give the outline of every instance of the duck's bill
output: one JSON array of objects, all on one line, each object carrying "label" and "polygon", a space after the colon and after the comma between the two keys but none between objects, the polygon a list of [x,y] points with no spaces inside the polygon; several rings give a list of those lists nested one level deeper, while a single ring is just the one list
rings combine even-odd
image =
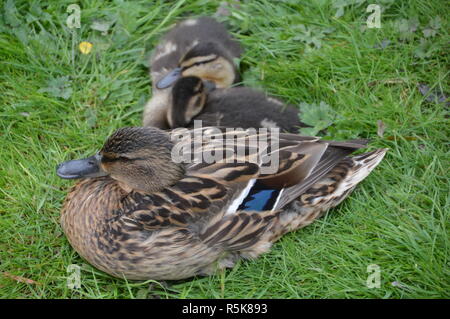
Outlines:
[{"label": "duck's bill", "polygon": [[159,89],[164,89],[170,86],[177,80],[182,77],[182,69],[183,68],[177,67],[170,72],[156,84],[156,87]]},{"label": "duck's bill", "polygon": [[56,172],[58,176],[64,179],[73,179],[86,178],[99,177],[109,175],[104,171],[103,171],[100,165],[101,156],[98,154],[95,155],[84,159],[67,161],[62,163],[57,166],[57,170]]}]

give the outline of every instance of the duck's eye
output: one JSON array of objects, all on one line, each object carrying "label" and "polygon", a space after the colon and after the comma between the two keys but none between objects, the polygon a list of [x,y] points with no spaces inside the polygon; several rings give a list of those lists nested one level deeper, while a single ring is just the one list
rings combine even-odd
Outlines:
[{"label": "duck's eye", "polygon": [[120,161],[128,161],[133,160],[127,157],[121,156],[120,156],[112,158],[113,157],[107,157],[103,156],[102,158],[102,162],[106,162],[108,163]]},{"label": "duck's eye", "polygon": [[110,163],[119,160],[119,158],[117,157],[113,158],[104,156],[102,158],[102,162]]}]

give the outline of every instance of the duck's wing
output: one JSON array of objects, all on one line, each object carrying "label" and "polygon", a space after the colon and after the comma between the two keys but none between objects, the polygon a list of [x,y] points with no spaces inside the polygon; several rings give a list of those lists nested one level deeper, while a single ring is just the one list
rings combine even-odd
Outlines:
[{"label": "duck's wing", "polygon": [[[361,144],[353,143],[322,141],[317,138],[287,134],[255,133],[247,131],[231,132],[224,129],[201,128],[196,130],[186,130],[184,136],[176,136],[176,152],[186,147],[188,156],[180,152],[180,160],[192,160],[186,162],[187,170],[186,176],[173,186],[155,194],[145,195],[141,198],[135,198],[134,203],[126,206],[132,208],[125,214],[131,224],[135,223],[146,229],[157,229],[175,226],[189,228],[197,227],[200,233],[212,226],[211,221],[224,224],[218,228],[219,233],[234,228],[226,223],[236,224],[243,233],[248,233],[269,221],[279,208],[284,206],[326,174],[343,158],[355,149],[360,148]],[[250,224],[246,217],[250,211],[267,214],[268,218],[262,220],[258,217],[252,217]],[[256,138],[266,143],[252,144]],[[223,156],[222,160],[213,157],[218,154]],[[211,238],[217,236],[210,231]],[[271,162],[275,158],[275,165]]]},{"label": "duck's wing", "polygon": [[[306,177],[316,164],[327,147],[327,143],[315,143],[316,138],[302,137],[294,138],[290,136],[286,137],[273,136],[269,133],[229,132],[224,129],[215,130],[204,128],[197,131],[186,131],[187,136],[181,137],[177,143],[181,150],[186,146],[192,163],[186,161],[187,169],[186,176],[173,186],[157,193],[144,195],[135,192],[128,200],[131,202],[124,206],[129,208],[124,215],[131,224],[136,223],[147,229],[155,229],[172,226],[187,227],[198,221],[207,220],[215,216],[221,216],[235,213],[260,178],[264,184],[280,189],[297,183]],[[276,165],[271,168],[270,156],[277,157]],[[212,154],[222,154],[224,159],[211,158]],[[186,160],[182,151],[179,159]],[[255,139],[265,143],[253,144]],[[194,160],[200,157],[200,161]],[[273,144],[274,139],[277,143]]]},{"label": "duck's wing", "polygon": [[[204,174],[219,181],[224,185],[240,185],[237,180],[242,181],[245,189],[232,189],[235,193],[239,194],[238,198],[248,199],[242,193],[255,192],[255,187],[264,190],[284,191],[285,193],[276,207],[270,209],[276,209],[282,207],[306,190],[330,171],[347,156],[356,150],[365,147],[368,140],[334,141],[322,140],[316,137],[302,136],[265,129],[257,131],[253,129],[241,130],[231,130],[221,127],[207,127],[191,130],[181,129],[182,137],[176,137],[177,143],[175,150],[187,149],[188,171],[192,174]],[[252,174],[242,174],[250,170]],[[234,201],[232,207],[237,206]],[[243,206],[240,202],[237,207]]]},{"label": "duck's wing", "polygon": [[[314,171],[300,186],[296,185],[275,193],[271,201],[267,201],[269,191],[263,186],[258,189],[250,196],[250,200],[245,207],[241,205],[235,213],[226,215],[222,218],[214,220],[206,227],[200,237],[207,245],[218,246],[231,252],[235,251],[239,256],[248,257],[255,257],[268,250],[271,244],[285,233],[308,225],[329,209],[334,207],[349,195],[356,185],[364,179],[382,160],[387,150],[381,149],[353,157],[346,157],[336,164],[324,176]],[[269,206],[260,208],[271,209],[262,211],[252,210],[264,201]],[[329,155],[324,158],[324,164],[332,157]],[[331,165],[322,165],[322,170]],[[258,202],[258,191],[261,197]],[[323,176],[317,179],[319,175]]]}]

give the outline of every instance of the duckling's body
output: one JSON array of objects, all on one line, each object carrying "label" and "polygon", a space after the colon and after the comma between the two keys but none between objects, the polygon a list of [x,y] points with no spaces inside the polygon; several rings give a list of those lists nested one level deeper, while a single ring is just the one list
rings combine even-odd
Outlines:
[{"label": "duckling's body", "polygon": [[[74,186],[66,198],[61,217],[61,224],[71,244],[79,254],[96,267],[116,277],[131,279],[175,280],[212,273],[217,268],[232,267],[239,258],[254,258],[269,249],[272,243],[285,233],[308,225],[328,209],[337,205],[379,164],[386,150],[382,149],[354,157],[347,157],[350,152],[364,146],[353,143],[327,141],[290,134],[280,134],[278,146],[273,146],[270,154],[264,153],[268,148],[262,146],[244,147],[247,152],[238,156],[235,161],[197,162],[181,162],[172,160],[176,149],[183,146],[194,146],[203,143],[204,149],[193,148],[204,156],[209,155],[212,138],[235,136],[209,128],[192,131],[172,143],[167,134],[155,128],[123,128],[112,135],[98,154],[86,160],[70,161],[59,166],[58,175],[64,178],[88,177]],[[235,138],[236,145],[244,145],[252,137],[262,138],[271,143],[277,136],[242,132]],[[265,171],[261,159],[278,153],[279,164],[273,172]]]},{"label": "duckling's body", "polygon": [[209,17],[201,17],[183,21],[177,24],[172,30],[168,32],[157,47],[151,59],[152,97],[145,107],[143,120],[144,126],[153,126],[161,128],[168,128],[165,122],[165,116],[172,84],[176,78],[182,76],[195,75],[205,80],[211,81],[218,87],[228,87],[239,80],[239,75],[232,60],[240,57],[242,50],[239,44],[227,31],[224,25]]},{"label": "duckling's body", "polygon": [[264,92],[248,87],[235,87],[223,89],[216,89],[208,91],[201,79],[196,77],[185,77],[178,80],[172,91],[172,98],[167,115],[167,122],[171,128],[182,127],[186,127],[193,128],[195,120],[201,120],[202,126],[217,126],[243,128],[279,128],[281,132],[298,133],[300,127],[306,127],[306,125],[300,121],[299,112],[294,106],[285,104],[279,100],[269,96]]},{"label": "duckling's body", "polygon": [[[204,126],[223,126],[227,127],[258,128],[262,127],[271,128],[280,128],[280,131],[285,132],[298,133],[299,128],[307,126],[299,120],[299,111],[292,106],[285,104],[279,100],[272,97],[268,96],[263,92],[246,87],[236,87],[227,89],[217,89],[208,94],[207,102],[203,111],[193,120],[201,120]],[[186,127],[193,127],[193,123],[191,123]]]}]

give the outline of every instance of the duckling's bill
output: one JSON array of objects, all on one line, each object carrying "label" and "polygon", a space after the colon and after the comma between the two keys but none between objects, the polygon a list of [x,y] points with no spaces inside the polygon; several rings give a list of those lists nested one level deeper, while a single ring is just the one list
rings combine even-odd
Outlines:
[{"label": "duckling's bill", "polygon": [[64,179],[73,179],[86,178],[99,177],[108,175],[101,167],[100,163],[101,159],[101,154],[96,154],[96,155],[83,159],[66,161],[58,165],[56,172],[58,176]]},{"label": "duckling's bill", "polygon": [[206,94],[207,93],[209,93],[216,89],[216,86],[214,82],[208,80],[204,80],[203,82]]},{"label": "duckling's bill", "polygon": [[178,67],[174,69],[162,78],[156,85],[157,88],[160,89],[164,89],[169,87],[170,86],[177,80],[182,76],[182,68],[180,67]]}]

